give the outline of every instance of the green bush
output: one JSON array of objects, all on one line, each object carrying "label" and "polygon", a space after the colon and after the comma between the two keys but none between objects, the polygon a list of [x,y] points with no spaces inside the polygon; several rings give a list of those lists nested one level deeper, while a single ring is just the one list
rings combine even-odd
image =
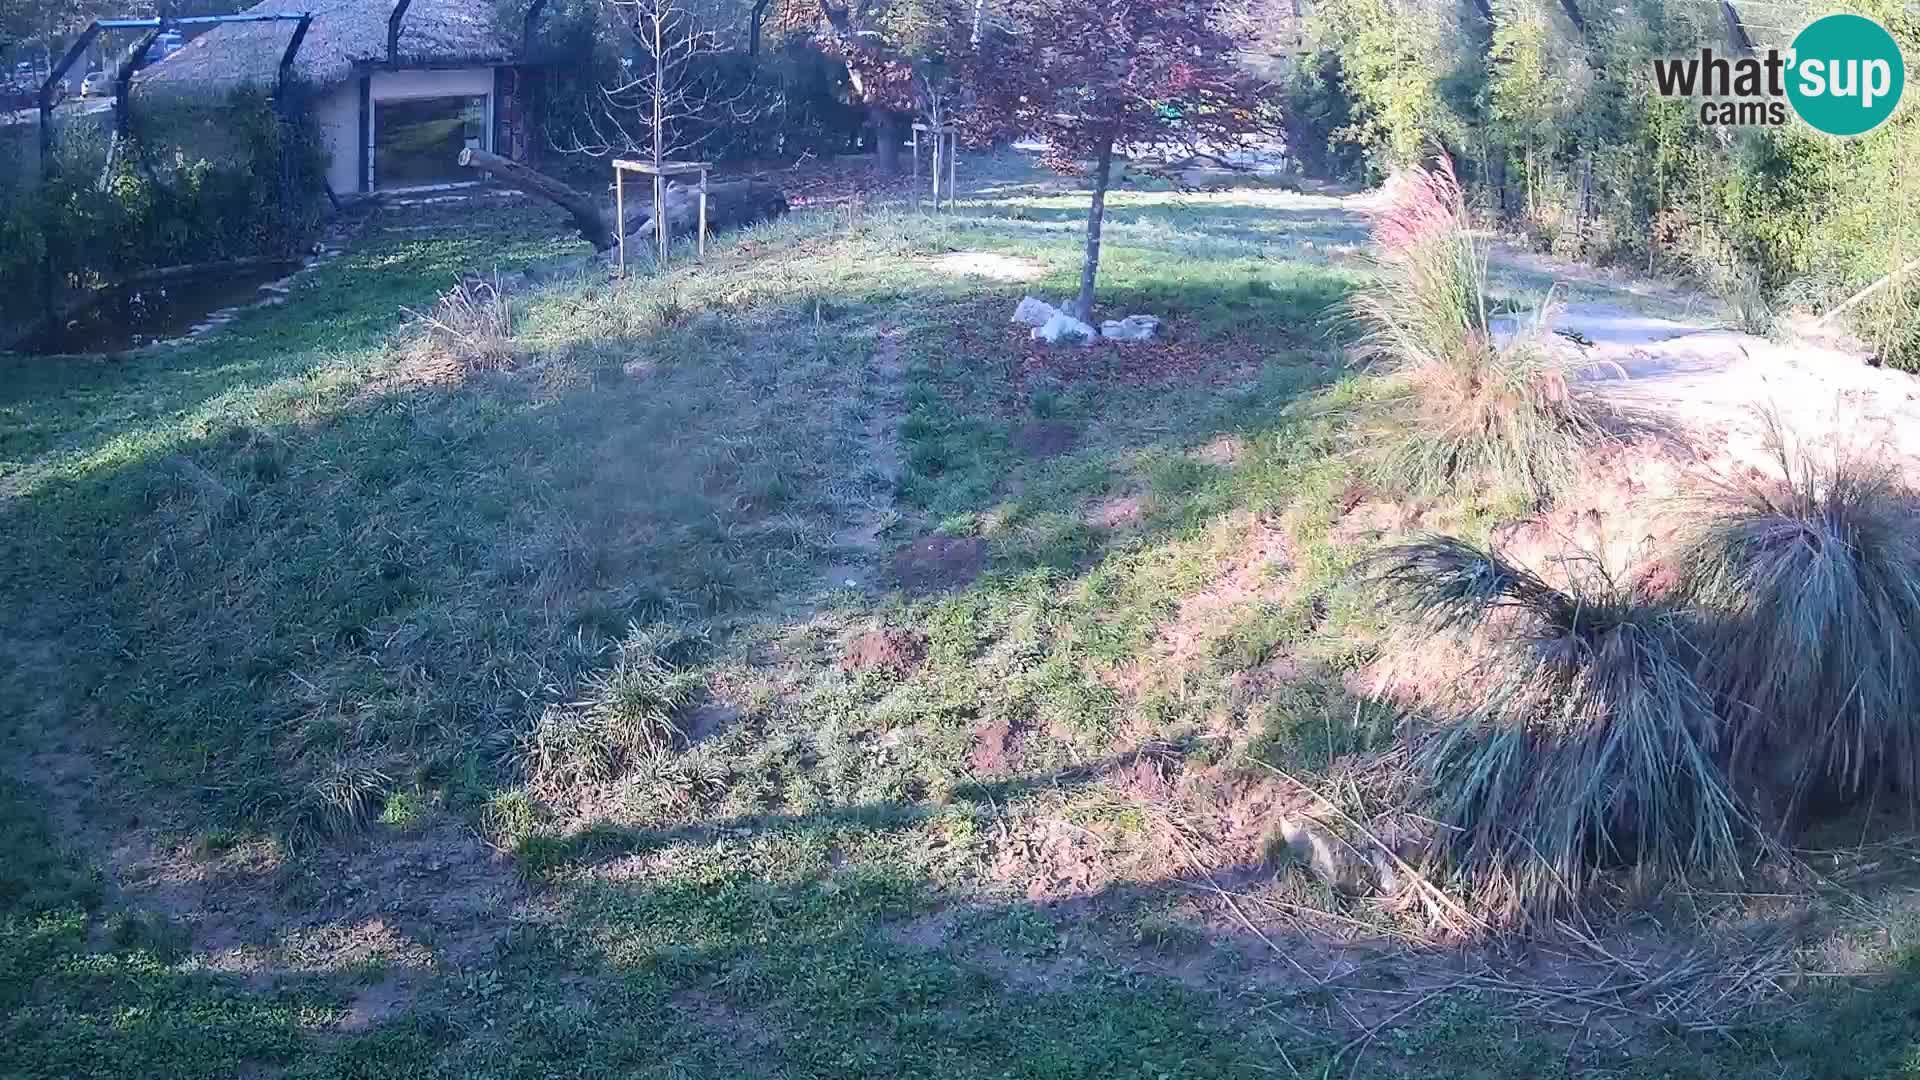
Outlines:
[{"label": "green bush", "polygon": [[[90,117],[65,121],[52,178],[14,192],[0,213],[0,313],[9,325],[26,325],[52,305],[58,307],[92,288],[153,268],[258,255],[293,256],[320,222],[324,157],[315,124],[303,109],[294,123],[282,122],[265,96],[245,89],[214,105],[136,106],[129,136],[118,143]],[[42,256],[53,252],[53,296],[47,296]]]},{"label": "green bush", "polygon": [[[1487,21],[1469,5],[1428,5],[1409,0],[1330,0],[1316,9],[1313,47],[1336,57],[1338,81],[1310,79],[1316,64],[1295,73],[1290,100],[1346,122],[1331,136],[1360,150],[1384,172],[1444,150],[1454,157],[1474,194],[1546,250],[1690,276],[1729,302],[1740,325],[1764,330],[1776,308],[1801,305],[1821,311],[1920,254],[1920,116],[1908,108],[1869,136],[1840,142],[1800,129],[1716,130],[1700,124],[1690,102],[1660,97],[1652,84],[1651,60],[1708,47],[1729,51],[1725,18],[1716,6],[1633,0],[1620,6],[1579,4],[1580,26],[1557,0],[1506,0],[1494,3]],[[1849,322],[1891,366],[1920,371],[1920,285],[1855,309]],[[1867,0],[1851,8],[1881,19],[1911,56],[1920,53],[1920,15],[1894,0]],[[1783,32],[1753,28],[1772,44],[1786,45]],[[1808,5],[1803,23],[1825,5]]]}]

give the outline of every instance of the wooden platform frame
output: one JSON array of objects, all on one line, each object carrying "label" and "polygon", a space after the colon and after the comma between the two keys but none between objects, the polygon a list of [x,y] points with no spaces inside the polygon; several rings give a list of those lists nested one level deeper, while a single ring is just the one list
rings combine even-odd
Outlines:
[{"label": "wooden platform frame", "polygon": [[624,176],[629,172],[652,177],[653,211],[652,216],[660,265],[664,268],[668,258],[669,232],[664,213],[664,185],[668,177],[698,174],[698,207],[697,250],[699,256],[704,257],[708,210],[708,181],[711,164],[703,162],[664,162],[657,166],[650,162],[617,159],[612,162],[616,181],[616,211],[619,270],[624,277],[626,269],[626,255],[624,201]]},{"label": "wooden platform frame", "polygon": [[957,183],[957,145],[958,129],[951,125],[942,125],[936,130],[929,124],[917,122],[912,125],[912,136],[909,143],[912,154],[914,201],[918,205],[920,194],[920,142],[923,133],[932,135],[931,176],[931,191],[934,210],[941,210],[943,190],[941,173],[944,160],[946,179],[944,191],[947,206],[952,207]]}]

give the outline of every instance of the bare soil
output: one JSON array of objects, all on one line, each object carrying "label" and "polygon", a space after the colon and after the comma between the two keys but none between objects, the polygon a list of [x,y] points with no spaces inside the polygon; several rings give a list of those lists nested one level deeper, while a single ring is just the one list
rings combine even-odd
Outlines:
[{"label": "bare soil", "polygon": [[1013,445],[1023,453],[1034,458],[1042,459],[1054,457],[1073,449],[1078,442],[1079,432],[1071,425],[1057,421],[1035,420],[1022,425],[1012,436]]},{"label": "bare soil", "polygon": [[915,631],[892,628],[883,628],[862,633],[849,642],[841,655],[840,668],[851,673],[879,670],[898,677],[906,675],[919,667],[928,653],[926,635]]},{"label": "bare soil", "polygon": [[980,538],[958,537],[935,534],[915,541],[898,549],[893,558],[893,575],[902,590],[911,594],[924,594],[949,590],[965,586],[976,580],[986,568],[987,546]]}]

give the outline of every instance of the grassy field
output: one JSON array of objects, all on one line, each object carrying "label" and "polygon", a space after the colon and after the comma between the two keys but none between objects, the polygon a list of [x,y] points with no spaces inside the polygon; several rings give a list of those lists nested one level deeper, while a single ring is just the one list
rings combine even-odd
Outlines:
[{"label": "grassy field", "polygon": [[[272,307],[192,346],[118,361],[0,359],[0,708],[10,777],[0,784],[0,1076],[596,1077],[1878,1076],[1920,1074],[1920,1001],[1896,888],[1851,884],[1860,971],[1765,992],[1718,1031],[1691,1030],[1681,996],[1749,994],[1756,979],[1623,984],[1597,958],[1513,965],[1502,947],[1420,938],[1414,914],[1336,894],[1292,860],[1268,823],[1292,776],[1331,791],[1356,782],[1356,761],[1392,744],[1393,713],[1355,690],[1384,638],[1349,570],[1380,531],[1352,513],[1365,497],[1336,437],[1342,411],[1375,391],[1345,370],[1332,309],[1362,277],[1363,222],[1339,200],[1269,191],[1115,193],[1101,284],[1107,311],[1160,314],[1167,335],[1138,348],[1044,349],[1005,319],[1022,293],[1062,297],[1077,279],[1079,197],[1016,173],[942,219],[884,207],[809,211],[722,241],[705,262],[617,283],[554,267],[576,248],[541,209],[382,224]],[[513,332],[484,370],[408,327],[462,271],[508,274]],[[1617,941],[1715,923],[1700,953],[1774,933],[1787,918],[1750,902],[1733,913],[1642,911]],[[1424,521],[1477,537],[1526,509],[1509,495],[1426,506]]]}]

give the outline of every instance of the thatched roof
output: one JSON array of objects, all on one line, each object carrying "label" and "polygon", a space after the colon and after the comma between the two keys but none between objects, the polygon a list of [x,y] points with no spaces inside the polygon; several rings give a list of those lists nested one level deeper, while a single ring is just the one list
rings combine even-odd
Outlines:
[{"label": "thatched roof", "polygon": [[[151,92],[222,93],[247,82],[271,89],[277,77],[279,62],[297,24],[286,21],[220,25],[187,43],[181,50],[141,72],[134,81],[141,90]],[[318,89],[351,78],[357,64],[386,62],[388,22],[396,0],[264,0],[247,10],[251,13],[312,13],[312,24],[293,67],[297,76]],[[413,0],[403,17],[395,60],[399,67],[500,62],[514,58],[514,39],[498,27],[492,0]]]}]

